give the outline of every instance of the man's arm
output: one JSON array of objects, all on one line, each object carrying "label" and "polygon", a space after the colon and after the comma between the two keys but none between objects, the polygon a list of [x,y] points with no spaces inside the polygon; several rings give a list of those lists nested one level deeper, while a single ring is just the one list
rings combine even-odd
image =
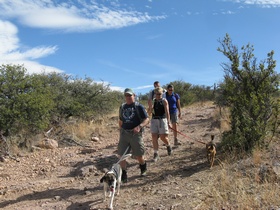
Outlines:
[{"label": "man's arm", "polygon": [[177,102],[178,116],[180,119],[181,117],[181,111],[180,98],[178,98],[176,104]]},{"label": "man's arm", "polygon": [[146,124],[147,126],[149,122],[149,118],[145,118],[147,119],[144,119],[142,123],[139,124],[140,129],[141,128],[146,126]]},{"label": "man's arm", "polygon": [[120,130],[121,128],[123,123],[120,119],[118,122],[119,126]]},{"label": "man's arm", "polygon": [[148,97],[148,111],[147,111],[149,116],[150,116],[152,112],[152,107],[153,109],[152,104],[153,99],[152,92],[151,90]]}]

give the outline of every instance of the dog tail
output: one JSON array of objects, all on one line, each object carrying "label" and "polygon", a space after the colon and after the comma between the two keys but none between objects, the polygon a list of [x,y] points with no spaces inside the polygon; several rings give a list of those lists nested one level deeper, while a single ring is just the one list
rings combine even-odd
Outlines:
[{"label": "dog tail", "polygon": [[213,143],[215,135],[212,134],[211,136],[211,140]]}]

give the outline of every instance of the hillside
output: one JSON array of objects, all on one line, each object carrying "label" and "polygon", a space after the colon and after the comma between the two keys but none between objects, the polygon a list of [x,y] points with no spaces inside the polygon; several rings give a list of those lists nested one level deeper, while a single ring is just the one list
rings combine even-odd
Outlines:
[{"label": "hillside", "polygon": [[[280,154],[279,145],[275,144],[267,153],[255,152],[253,157],[232,163],[228,160],[235,158],[224,159],[225,155],[218,151],[214,167],[210,170],[206,158],[205,145],[200,142],[210,142],[210,135],[214,133],[216,144],[220,142],[220,126],[225,124],[217,119],[218,113],[217,109],[211,102],[184,108],[179,129],[185,136],[178,135],[182,145],[173,149],[173,154],[169,157],[162,142],[159,153],[161,158],[157,163],[152,162],[153,153],[149,128],[145,132],[145,141],[147,149],[148,176],[143,178],[139,176],[139,170],[136,159],[128,159],[129,164],[128,171],[128,183],[122,185],[120,195],[115,197],[114,204],[116,210],[155,210],[222,209],[280,209],[280,192],[279,181],[260,183],[259,170],[267,162],[279,176],[280,166]],[[0,208],[5,209],[60,210],[64,209],[71,210],[106,209],[109,201],[103,202],[103,186],[99,181],[104,173],[104,168],[109,168],[113,163],[117,162],[116,147],[118,140],[117,117],[112,117],[110,122],[103,122],[103,129],[97,129],[99,138],[94,141],[86,140],[84,141],[87,146],[62,146],[54,150],[40,150],[18,156],[16,160],[8,159],[0,164]],[[172,133],[169,138],[173,139]]]}]

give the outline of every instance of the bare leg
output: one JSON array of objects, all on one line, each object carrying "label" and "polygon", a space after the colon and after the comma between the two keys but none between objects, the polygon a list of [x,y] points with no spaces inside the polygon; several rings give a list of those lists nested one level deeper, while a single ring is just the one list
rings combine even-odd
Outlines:
[{"label": "bare leg", "polygon": [[121,165],[122,170],[126,170],[127,165],[126,160],[124,160],[120,162],[120,167]]},{"label": "bare leg", "polygon": [[152,135],[152,139],[153,149],[157,151],[158,151],[159,146],[158,143],[158,134],[156,133],[157,134],[153,133]]},{"label": "bare leg", "polygon": [[167,147],[168,146],[170,145],[168,137],[168,134],[160,134],[160,138],[164,143]]},{"label": "bare leg", "polygon": [[177,123],[173,123],[172,126],[174,138],[175,141],[177,138]]},{"label": "bare leg", "polygon": [[139,163],[140,164],[144,164],[145,163],[145,159],[144,156],[138,156],[136,157]]}]

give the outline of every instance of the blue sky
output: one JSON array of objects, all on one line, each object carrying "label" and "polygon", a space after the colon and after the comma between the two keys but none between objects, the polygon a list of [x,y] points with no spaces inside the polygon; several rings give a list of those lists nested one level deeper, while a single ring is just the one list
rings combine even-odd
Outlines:
[{"label": "blue sky", "polygon": [[68,0],[0,0],[0,64],[23,64],[30,73],[50,72],[54,71],[66,73],[82,78],[86,76],[93,79],[97,82],[101,81],[110,84],[112,89],[122,90],[127,87],[133,88],[136,93],[146,93],[152,88],[154,80],[159,80],[162,86],[172,81],[181,80],[196,85],[205,85],[210,86],[223,80],[223,71],[220,64],[228,60],[217,50],[219,46],[218,39],[222,39],[227,32],[232,39],[234,44],[240,47],[249,43],[254,45],[256,57],[260,60],[265,59],[268,52],[275,50],[275,58],[278,62],[280,55],[280,29],[279,25],[280,17],[280,0]]}]

